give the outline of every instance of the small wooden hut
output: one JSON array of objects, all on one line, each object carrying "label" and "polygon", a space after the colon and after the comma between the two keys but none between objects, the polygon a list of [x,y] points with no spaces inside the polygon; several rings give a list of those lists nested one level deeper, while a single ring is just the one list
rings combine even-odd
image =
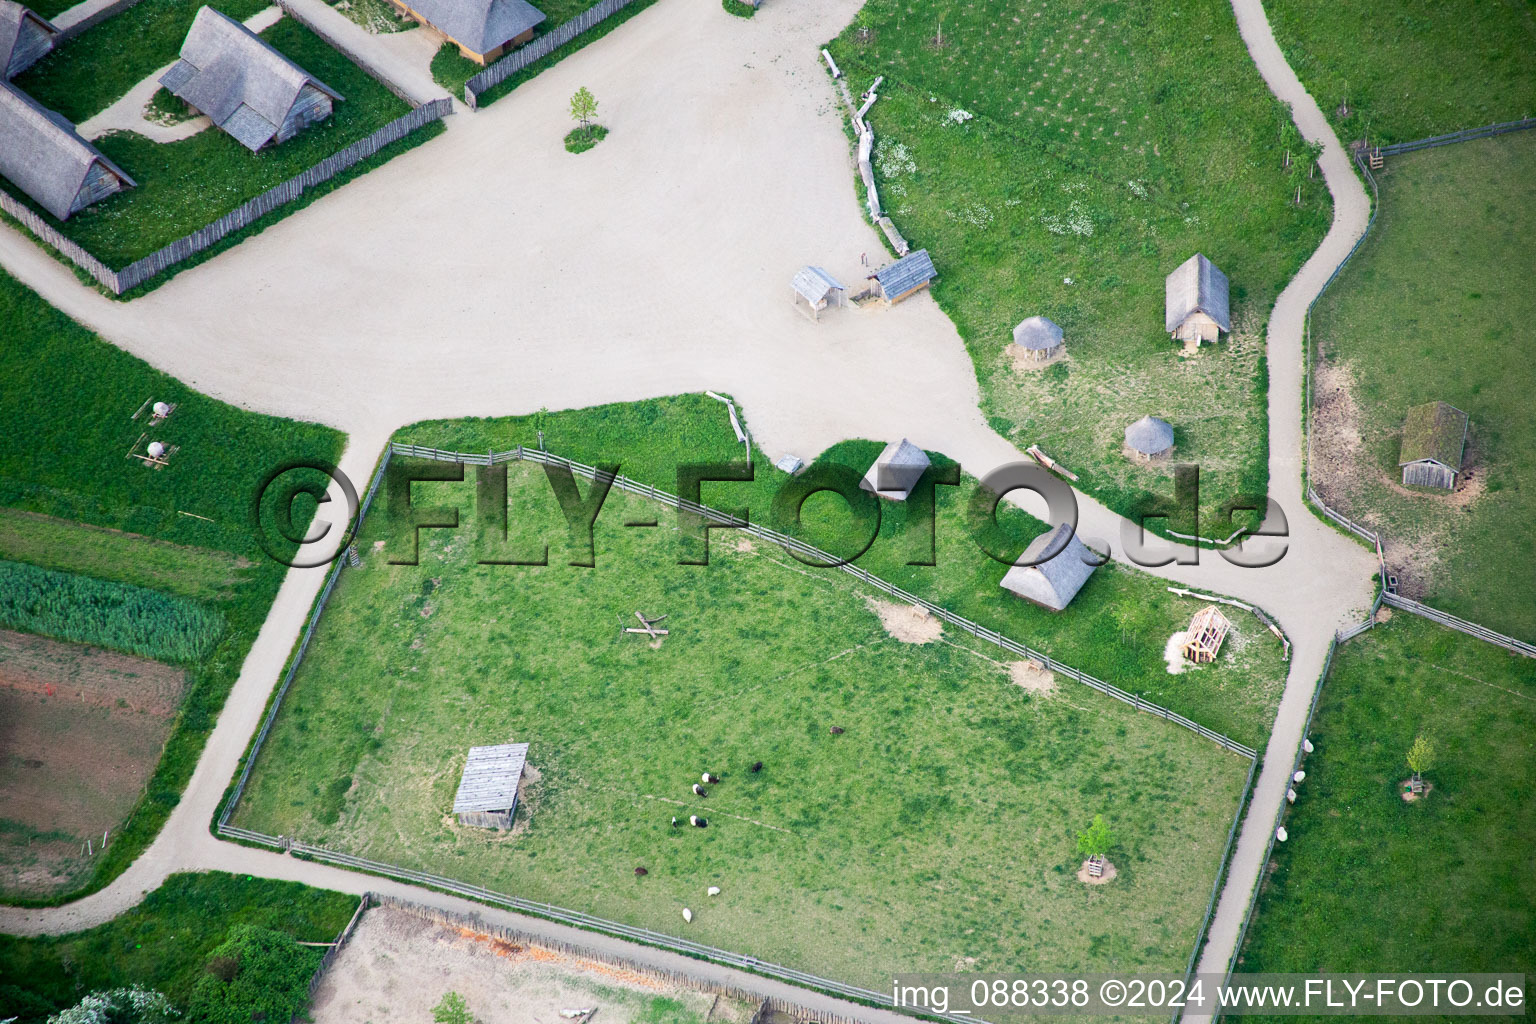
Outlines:
[{"label": "small wooden hut", "polygon": [[862,489],[891,500],[904,501],[931,464],[926,452],[904,438],[886,446],[866,473],[860,484]]},{"label": "small wooden hut", "polygon": [[518,788],[525,765],[529,743],[513,743],[470,748],[452,811],[462,825],[503,830],[511,829],[518,795]]},{"label": "small wooden hut", "polygon": [[1207,605],[1195,613],[1188,628],[1182,650],[1183,657],[1192,663],[1203,664],[1214,661],[1231,626],[1230,622],[1215,605]]},{"label": "small wooden hut", "polygon": [[1061,354],[1064,347],[1063,329],[1046,317],[1037,315],[1027,318],[1013,329],[1013,341],[1024,358],[1030,361],[1045,362]]},{"label": "small wooden hut", "polygon": [[1399,463],[1403,485],[1448,490],[1453,490],[1461,468],[1469,422],[1466,413],[1444,402],[1436,401],[1408,409],[1405,417]]},{"label": "small wooden hut", "polygon": [[1126,428],[1124,435],[1126,452],[1135,460],[1145,462],[1166,458],[1174,445],[1174,431],[1170,424],[1159,418],[1147,415]]},{"label": "small wooden hut", "polygon": [[928,286],[937,277],[936,270],[926,249],[921,249],[910,253],[869,276],[877,285],[880,296],[888,306],[896,303]]},{"label": "small wooden hut", "polygon": [[1064,610],[1091,575],[1101,560],[1077,538],[1070,524],[1064,522],[1035,538],[1019,558],[1019,563],[1039,563],[1013,565],[1001,580],[1000,586],[1020,597],[1044,608],[1058,612]]},{"label": "small wooden hut", "polygon": [[819,312],[831,306],[845,306],[846,289],[823,268],[807,265],[797,272],[790,284],[797,297],[796,306],[802,299],[808,309],[812,320],[819,320]]},{"label": "small wooden hut", "polygon": [[0,0],[0,79],[8,79],[20,74],[52,49],[60,32],[52,23],[25,6],[12,0]]},{"label": "small wooden hut", "polygon": [[1165,280],[1165,329],[1177,340],[1195,344],[1217,342],[1220,332],[1230,332],[1229,285],[1227,276],[1202,254],[1197,253],[1169,274]]}]

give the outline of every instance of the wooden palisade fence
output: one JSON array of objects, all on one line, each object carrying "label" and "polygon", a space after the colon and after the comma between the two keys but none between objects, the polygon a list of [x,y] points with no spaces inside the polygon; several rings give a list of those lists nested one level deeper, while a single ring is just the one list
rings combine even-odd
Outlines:
[{"label": "wooden palisade fence", "polygon": [[464,102],[472,109],[477,109],[479,96],[489,89],[544,57],[628,6],[635,0],[603,0],[595,5],[495,62],[469,79],[464,87]]}]

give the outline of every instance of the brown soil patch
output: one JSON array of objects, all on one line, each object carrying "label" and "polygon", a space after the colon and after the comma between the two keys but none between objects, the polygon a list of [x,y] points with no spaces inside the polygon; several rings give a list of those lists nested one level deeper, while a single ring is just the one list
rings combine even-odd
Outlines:
[{"label": "brown soil patch", "polygon": [[1054,674],[1039,663],[1029,660],[1010,662],[1008,668],[1012,682],[1029,692],[1045,696],[1053,696],[1057,691]]},{"label": "brown soil patch", "polygon": [[1311,468],[1312,478],[1329,504],[1355,497],[1355,489],[1348,484],[1362,458],[1362,440],[1359,428],[1361,419],[1359,407],[1354,397],[1354,377],[1348,365],[1317,360],[1314,367],[1312,389]]},{"label": "brown soil patch", "polygon": [[735,541],[734,550],[739,553],[749,553],[754,551],[755,547],[750,538],[745,536],[738,536]]},{"label": "brown soil patch", "polygon": [[1393,609],[1383,604],[1377,611],[1375,618],[1376,623],[1385,623],[1391,621],[1393,614]]},{"label": "brown soil patch", "polygon": [[679,1019],[747,1024],[756,1007],[655,978],[645,972],[490,935],[468,928],[439,925],[406,911],[376,907],[367,912],[318,989],[311,1011],[316,1024],[363,1024],[393,1020],[431,1020],[431,1010],[449,989],[461,993],[480,1024],[557,1024],[562,1010],[597,1007],[595,1020],[621,1024],[644,1017],[658,994],[682,1003],[686,1014]]},{"label": "brown soil patch", "polygon": [[869,606],[869,610],[880,616],[880,623],[891,636],[905,644],[931,644],[944,634],[944,624],[930,614],[927,609],[913,604],[898,604],[893,601],[878,601],[871,597],[866,597],[863,602]]},{"label": "brown soil patch", "polygon": [[1009,343],[1006,347],[1006,359],[1013,370],[1020,373],[1030,373],[1039,371],[1060,362],[1069,362],[1069,356],[1064,346],[1060,353],[1046,360],[1036,360],[1030,357],[1028,351],[1021,346]]},{"label": "brown soil patch", "polygon": [[1103,885],[1113,880],[1118,874],[1117,869],[1112,862],[1105,861],[1103,875],[1095,878],[1088,874],[1088,861],[1084,860],[1077,874],[1077,879],[1084,884],[1093,885]]},{"label": "brown soil patch", "polygon": [[119,708],[162,716],[175,715],[185,683],[183,671],[154,661],[87,646],[65,643],[29,634],[0,630],[0,688],[42,696],[55,696],[78,705]]},{"label": "brown soil patch", "polygon": [[1427,798],[1434,788],[1433,784],[1427,780],[1423,782],[1423,792],[1416,794],[1410,788],[1411,779],[1403,779],[1399,785],[1401,796],[1404,801],[1410,803]]}]

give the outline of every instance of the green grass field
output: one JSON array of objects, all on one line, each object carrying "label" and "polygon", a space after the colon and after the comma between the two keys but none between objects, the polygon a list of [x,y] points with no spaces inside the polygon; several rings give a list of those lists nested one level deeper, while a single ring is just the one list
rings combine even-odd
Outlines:
[{"label": "green grass field", "polygon": [[[107,855],[99,857],[83,892],[98,888],[121,872],[152,839],[176,802],[283,577],[284,569],[257,546],[248,520],[253,491],[265,472],[292,459],[338,459],[343,437],[331,428],[256,414],[208,398],[96,337],[12,278],[0,271],[0,321],[8,325],[2,342],[6,371],[0,390],[0,425],[13,436],[30,439],[0,451],[0,555],[49,569],[83,574],[198,601],[225,618],[226,629],[214,648],[192,668],[182,711],[140,804],[116,831]],[[131,418],[151,398],[178,406],[154,435],[181,448],[159,472],[124,456],[145,430],[145,417]],[[3,899],[56,902],[71,894],[0,894]],[[301,501],[294,510],[300,520],[310,514]]]},{"label": "green grass field", "polygon": [[[1339,648],[1310,733],[1317,749],[1306,761],[1307,776],[1287,823],[1289,842],[1276,847],[1275,868],[1262,894],[1240,970],[1354,972],[1531,972],[1536,961],[1536,807],[1528,796],[1536,758],[1536,662],[1400,612],[1389,622]],[[1409,775],[1404,756],[1419,733],[1435,743],[1438,762],[1423,776],[1433,787],[1426,801],[1410,804],[1400,799],[1399,784]]]},{"label": "green grass field", "polygon": [[[873,0],[830,48],[856,91],[885,76],[869,118],[877,137],[875,169],[883,205],[912,246],[929,248],[940,275],[932,295],[958,327],[975,364],[989,421],[1021,448],[1034,442],[1082,477],[1081,486],[1120,512],[1134,512],[1150,493],[1172,495],[1171,468],[1136,465],[1121,455],[1124,428],[1145,414],[1160,415],[1175,426],[1175,459],[1202,466],[1201,535],[1226,537],[1233,528],[1216,507],[1236,493],[1262,493],[1267,486],[1265,320],[1274,297],[1323,236],[1331,209],[1322,180],[1309,178],[1311,154],[1256,72],[1237,34],[1229,4],[1214,0],[1189,5],[1005,4],[997,0],[917,12],[896,0]],[[1164,276],[1198,250],[1227,272],[1232,284],[1234,334],[1189,360],[1163,330]],[[1068,359],[1042,370],[1016,370],[1008,353],[1013,326],[1032,314],[1048,315],[1065,329]]]},{"label": "green grass field", "polygon": [[[614,492],[597,524],[597,568],[572,568],[545,474],[524,463],[510,469],[512,541],[551,544],[548,568],[476,565],[472,531],[424,533],[419,566],[390,566],[375,544],[389,535],[382,510],[365,524],[363,569],[343,573],[234,818],[239,825],[474,882],[865,984],[878,984],[894,962],[913,969],[1001,968],[1022,963],[1180,970],[1194,940],[1248,765],[1204,739],[1062,679],[1057,695],[1039,698],[1012,682],[1003,652],[956,634],[922,646],[893,639],[850,576],[809,571],[775,549],[717,536],[710,566],[678,566],[672,518],[657,503]],[[536,772],[512,835],[460,827],[448,813],[468,745],[527,740]],[[1100,811],[1117,827],[1120,879],[1093,892],[1077,882],[1073,835]],[[662,645],[622,632],[637,611],[669,615]],[[417,502],[473,501],[474,484],[417,485]],[[689,792],[705,769],[725,778],[704,801]],[[707,815],[709,828],[671,827],[672,816]],[[624,522],[658,516],[655,531],[625,528]]]},{"label": "green grass field", "polygon": [[19,1017],[19,1024],[43,1024],[49,1015],[71,1005],[89,992],[137,984],[163,993],[176,1005],[184,1008],[212,950],[221,944],[232,925],[248,924],[285,932],[302,941],[329,942],[343,929],[358,905],[356,897],[296,884],[220,873],[174,874],[136,906],[106,924],[86,931],[54,937],[28,938],[0,935],[0,1006]]},{"label": "green grass field", "polygon": [[[1339,510],[1385,532],[1388,564],[1399,571],[1405,591],[1447,611],[1525,639],[1536,639],[1536,575],[1511,566],[1528,566],[1536,551],[1536,422],[1528,409],[1536,373],[1520,353],[1536,311],[1529,271],[1536,258],[1536,133],[1524,132],[1390,158],[1381,181],[1381,206],[1372,236],[1316,308],[1312,333],[1318,360],[1315,378],[1312,476],[1321,494]],[[1441,399],[1469,413],[1471,438],[1466,460],[1472,479],[1455,496],[1403,489],[1398,466],[1403,416],[1409,407]]]},{"label": "green grass field", "polygon": [[[1290,65],[1347,142],[1367,136],[1377,144],[1406,141],[1536,114],[1536,12],[1525,0],[1467,0],[1452,5],[1429,0],[1389,0],[1368,4],[1340,4],[1317,0],[1272,0],[1264,10]],[[1338,110],[1347,98],[1348,114]]]},{"label": "green grass field", "polygon": [[[287,17],[262,33],[262,38],[343,95],[332,116],[283,143],[253,154],[225,133],[211,128],[179,142],[159,143],[133,132],[112,133],[98,140],[98,147],[132,176],[139,184],[61,222],[48,222],[111,267],[121,268],[200,228],[408,112],[410,107],[351,61],[297,22]],[[93,29],[27,73],[41,85],[75,96],[82,78],[94,80],[97,66],[72,57],[73,48],[91,40],[96,33],[131,33],[137,26],[119,21],[159,0],[149,0]],[[150,70],[175,59],[182,37],[167,42],[154,34]],[[104,99],[110,103],[138,78]],[[7,184],[13,195],[24,198],[20,191]]]}]

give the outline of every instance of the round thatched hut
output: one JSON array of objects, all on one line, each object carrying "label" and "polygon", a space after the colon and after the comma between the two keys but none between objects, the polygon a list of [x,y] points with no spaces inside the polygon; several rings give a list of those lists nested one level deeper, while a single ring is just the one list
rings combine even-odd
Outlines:
[{"label": "round thatched hut", "polygon": [[1174,442],[1174,432],[1170,424],[1162,419],[1148,415],[1127,427],[1125,431],[1125,447],[1128,454],[1140,461],[1150,461],[1166,457],[1172,449]]},{"label": "round thatched hut", "polygon": [[1041,316],[1032,316],[1019,323],[1013,330],[1014,343],[1018,348],[1016,355],[1028,361],[1043,362],[1060,355],[1064,348],[1063,329],[1048,318]]}]

